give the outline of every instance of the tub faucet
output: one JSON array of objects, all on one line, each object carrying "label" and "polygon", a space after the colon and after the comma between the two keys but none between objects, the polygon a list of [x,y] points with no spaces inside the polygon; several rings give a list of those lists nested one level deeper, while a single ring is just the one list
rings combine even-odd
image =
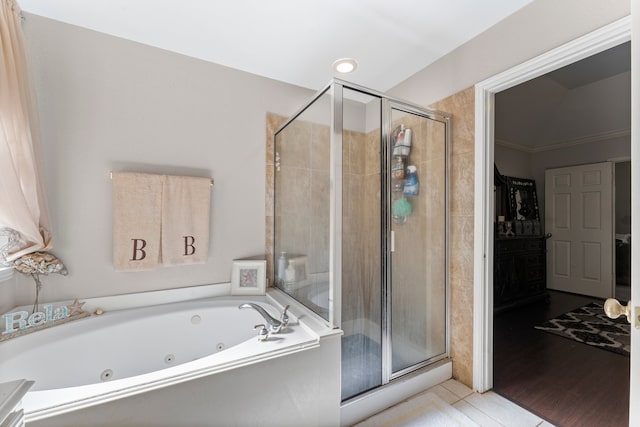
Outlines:
[{"label": "tub faucet", "polygon": [[240,309],[253,308],[264,318],[268,325],[269,332],[274,333],[278,333],[282,328],[287,326],[289,318],[288,319],[287,311],[289,307],[288,304],[285,308],[281,316],[281,319],[279,320],[271,316],[264,308],[257,304],[253,303],[242,303],[238,308]]}]

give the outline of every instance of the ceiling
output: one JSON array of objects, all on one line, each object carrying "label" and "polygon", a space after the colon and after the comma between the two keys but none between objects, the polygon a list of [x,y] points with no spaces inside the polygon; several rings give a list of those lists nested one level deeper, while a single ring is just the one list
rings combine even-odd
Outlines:
[{"label": "ceiling", "polygon": [[314,90],[320,89],[336,74],[331,65],[337,58],[354,57],[360,65],[355,72],[342,77],[348,81],[381,91],[386,91],[526,5],[533,0],[365,0],[237,0],[233,1],[207,0],[90,0],[17,0],[23,11],[186,55]]}]

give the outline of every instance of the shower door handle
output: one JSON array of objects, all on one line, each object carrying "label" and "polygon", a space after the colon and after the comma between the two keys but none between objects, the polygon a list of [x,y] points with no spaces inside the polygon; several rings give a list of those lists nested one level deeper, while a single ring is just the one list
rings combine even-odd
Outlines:
[{"label": "shower door handle", "polygon": [[390,251],[391,253],[395,252],[395,232],[392,230],[390,233]]}]

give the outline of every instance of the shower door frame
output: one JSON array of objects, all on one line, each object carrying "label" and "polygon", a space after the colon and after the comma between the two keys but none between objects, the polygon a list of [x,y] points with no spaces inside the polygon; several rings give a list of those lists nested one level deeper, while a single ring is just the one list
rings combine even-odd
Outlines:
[{"label": "shower door frame", "polygon": [[[382,386],[396,379],[449,357],[449,342],[450,324],[449,320],[450,294],[450,276],[449,263],[450,259],[449,228],[450,224],[449,213],[449,203],[450,187],[449,166],[451,150],[450,138],[451,128],[450,117],[442,112],[421,107],[383,95],[382,102],[382,141],[381,170],[383,177],[381,185],[381,203],[384,211],[380,213],[384,223],[382,254],[383,266],[382,271],[383,277],[382,308],[383,306],[382,320],[386,333],[382,333],[382,373],[383,377]],[[392,113],[393,109],[399,111],[439,122],[445,124],[445,201],[444,205],[445,237],[444,241],[445,247],[445,349],[444,353],[431,357],[394,373],[392,364],[393,349],[392,324],[392,287],[393,281],[391,269],[392,210],[391,205],[391,145]]]},{"label": "shower door frame", "polygon": [[[343,106],[344,88],[380,99],[381,103],[380,189],[381,247],[381,340],[382,352],[381,356],[382,380],[381,385],[345,400],[343,404],[361,399],[399,378],[442,360],[449,358],[450,346],[450,251],[449,234],[450,220],[449,215],[451,136],[451,116],[437,110],[429,109],[392,97],[380,92],[342,80],[334,78],[282,124],[278,128],[274,133],[274,159],[277,151],[276,136],[325,94],[330,95],[330,154],[329,177],[330,182],[329,253],[329,312],[328,319],[322,319],[332,328],[341,328],[342,296],[342,255],[343,135]],[[439,122],[445,124],[445,202],[444,206],[445,236],[444,242],[445,248],[445,352],[393,373],[392,358],[391,310],[392,306],[391,248],[391,207],[390,140],[392,113],[393,109]],[[276,255],[274,251],[271,265],[276,265]],[[274,244],[276,231],[274,226]]]}]

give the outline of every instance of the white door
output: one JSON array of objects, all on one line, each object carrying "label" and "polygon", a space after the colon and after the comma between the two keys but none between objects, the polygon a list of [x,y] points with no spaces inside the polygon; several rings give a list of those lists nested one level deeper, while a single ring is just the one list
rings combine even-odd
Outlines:
[{"label": "white door", "polygon": [[547,243],[547,287],[551,289],[604,298],[612,297],[614,288],[613,273],[613,175],[612,163],[605,162],[547,170],[545,174],[545,231],[552,234]]}]

